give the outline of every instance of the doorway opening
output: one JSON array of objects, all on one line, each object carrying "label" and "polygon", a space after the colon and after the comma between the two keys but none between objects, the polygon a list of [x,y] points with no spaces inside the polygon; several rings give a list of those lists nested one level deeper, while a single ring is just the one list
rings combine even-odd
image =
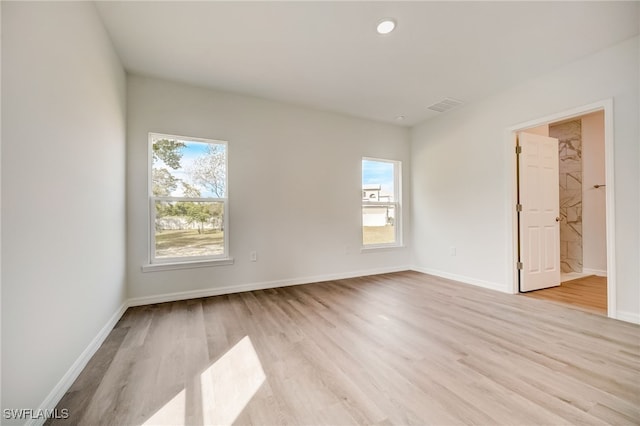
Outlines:
[{"label": "doorway opening", "polygon": [[555,138],[558,145],[558,160],[557,180],[559,193],[556,214],[557,249],[540,253],[545,256],[550,252],[559,257],[557,264],[562,272],[556,282],[550,281],[544,285],[538,285],[539,277],[534,287],[527,285],[524,291],[535,290],[524,294],[530,297],[541,298],[572,305],[579,309],[605,314],[615,319],[615,275],[614,220],[612,101],[607,100],[520,124],[507,130],[508,145],[513,189],[509,209],[511,220],[509,250],[514,258],[508,272],[513,278],[513,293],[520,293],[522,279],[527,280],[526,259],[522,258],[523,254],[521,244],[528,244],[526,234],[521,242],[520,221],[523,207],[520,201],[519,162],[515,154],[518,144],[518,135],[523,133]]}]

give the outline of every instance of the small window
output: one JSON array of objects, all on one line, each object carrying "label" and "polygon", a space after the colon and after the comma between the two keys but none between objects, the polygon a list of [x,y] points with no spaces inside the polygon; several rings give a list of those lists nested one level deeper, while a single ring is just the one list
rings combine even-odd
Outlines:
[{"label": "small window", "polygon": [[150,155],[150,170],[149,189],[151,234],[150,249],[150,263],[170,263],[224,259],[228,258],[228,247],[227,142],[150,133],[149,137]]},{"label": "small window", "polygon": [[362,190],[363,194],[362,205],[362,245],[367,248],[393,246],[398,246],[402,245],[401,236],[401,216],[400,212],[401,186],[400,180],[401,172],[401,163],[397,161],[366,158],[362,159]]}]

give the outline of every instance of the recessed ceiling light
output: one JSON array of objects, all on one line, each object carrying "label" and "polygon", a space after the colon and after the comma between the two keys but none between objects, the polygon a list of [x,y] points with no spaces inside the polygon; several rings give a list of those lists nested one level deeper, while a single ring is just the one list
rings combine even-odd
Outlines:
[{"label": "recessed ceiling light", "polygon": [[395,28],[396,27],[396,23],[393,19],[387,18],[385,18],[378,22],[376,29],[379,34],[383,35],[391,33]]},{"label": "recessed ceiling light", "polygon": [[396,120],[401,121],[402,121],[406,118],[405,117],[404,115],[398,115],[396,118]]}]

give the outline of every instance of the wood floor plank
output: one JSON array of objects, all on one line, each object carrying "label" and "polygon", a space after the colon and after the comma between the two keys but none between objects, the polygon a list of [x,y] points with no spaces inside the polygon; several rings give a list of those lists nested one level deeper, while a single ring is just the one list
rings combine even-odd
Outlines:
[{"label": "wood floor plank", "polygon": [[[68,419],[49,420],[48,424],[140,425],[144,424],[335,425],[361,424],[504,425],[571,424],[575,425],[640,424],[640,326],[609,319],[599,314],[542,298],[503,294],[415,272],[395,273],[130,308],[58,405],[71,411]],[[586,279],[586,288],[599,289],[597,280]]]},{"label": "wood floor plank", "polygon": [[524,293],[525,296],[539,299],[552,301],[588,311],[607,315],[607,278],[593,275],[585,277],[571,280],[570,281],[562,282],[560,286],[551,288]]}]

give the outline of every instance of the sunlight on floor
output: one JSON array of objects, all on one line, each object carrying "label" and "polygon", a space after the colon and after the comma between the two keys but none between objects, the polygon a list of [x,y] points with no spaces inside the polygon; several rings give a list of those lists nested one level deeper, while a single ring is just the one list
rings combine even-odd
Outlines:
[{"label": "sunlight on floor", "polygon": [[162,425],[175,425],[184,424],[185,418],[185,389],[184,389],[162,407],[151,417],[143,425],[153,426]]},{"label": "sunlight on floor", "polygon": [[202,396],[203,418],[205,425],[228,425],[232,424],[264,382],[266,378],[261,364],[249,337],[245,336],[242,340],[211,366],[200,375]]},{"label": "sunlight on floor", "polygon": [[[202,400],[202,417],[204,425],[231,425],[254,396],[266,379],[262,366],[249,337],[246,336],[208,368],[200,376],[200,381]],[[185,424],[186,419],[185,388],[174,397],[149,418],[143,425],[178,425]]]}]

